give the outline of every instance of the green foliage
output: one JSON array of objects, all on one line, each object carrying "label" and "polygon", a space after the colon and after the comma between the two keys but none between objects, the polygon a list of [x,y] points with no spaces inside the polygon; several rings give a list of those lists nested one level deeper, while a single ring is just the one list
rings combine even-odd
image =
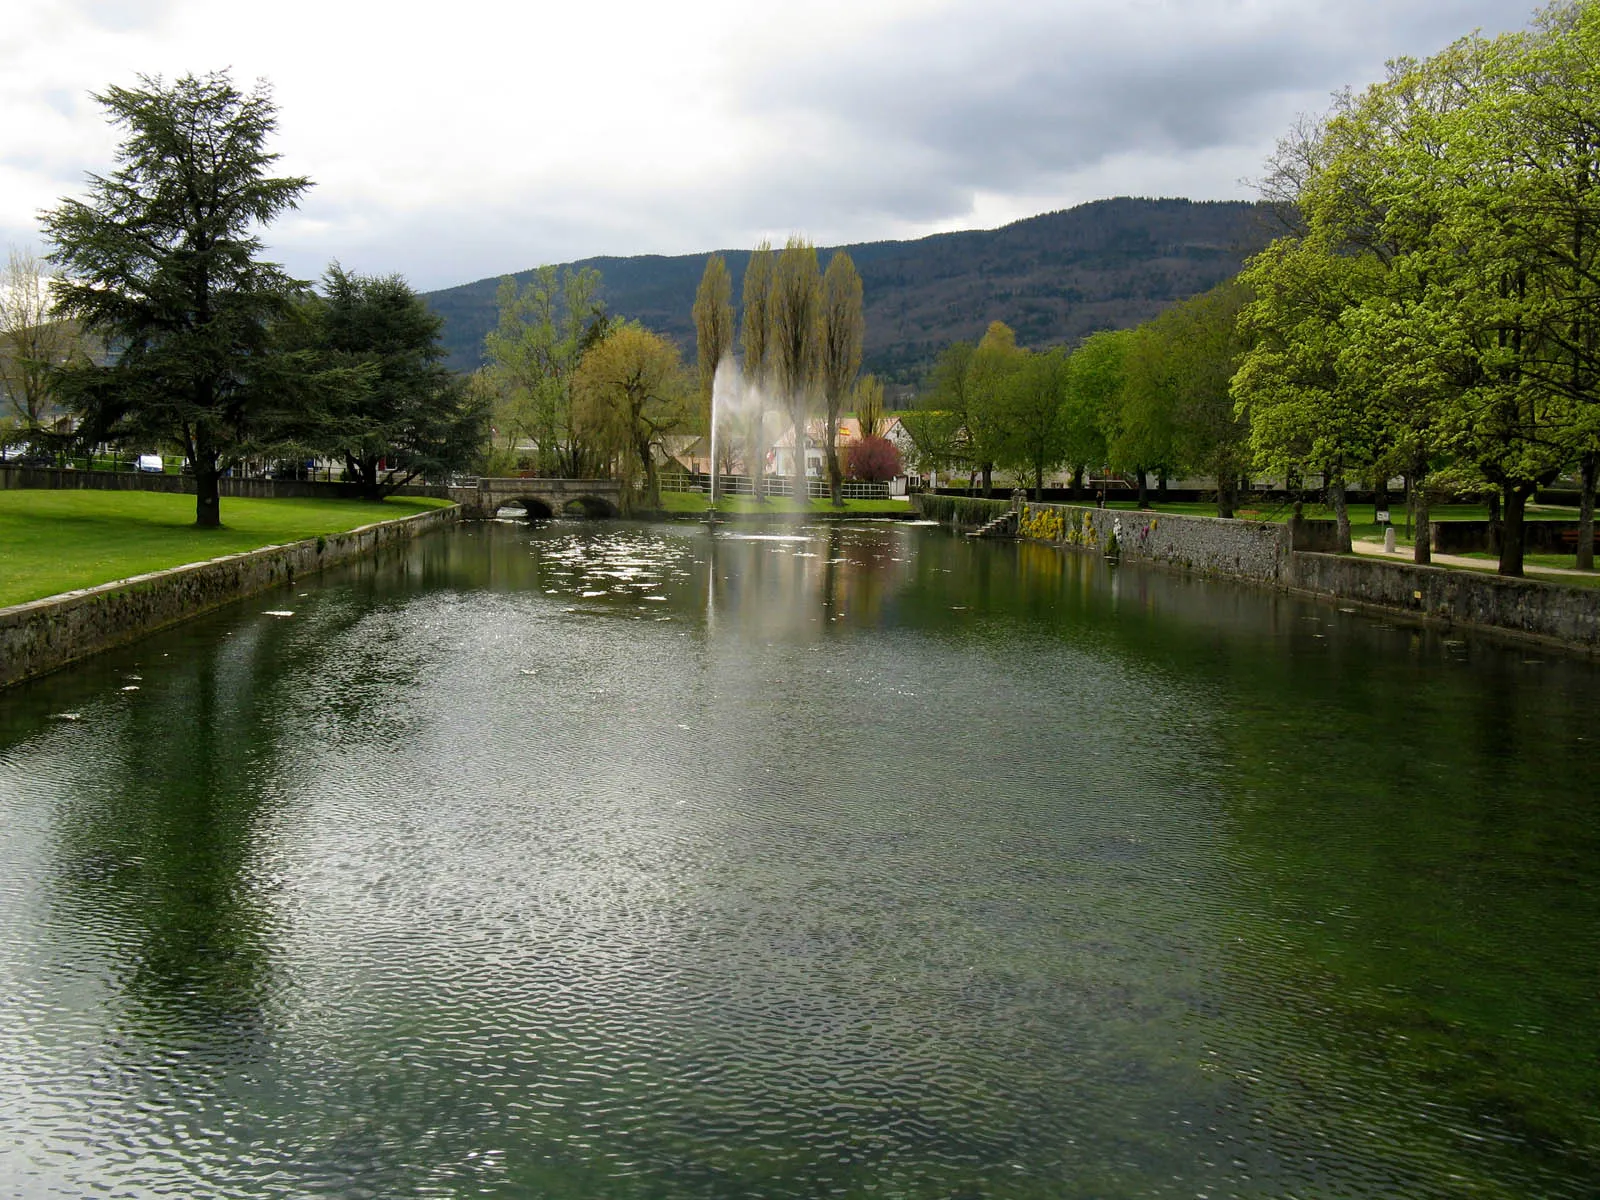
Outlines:
[{"label": "green foliage", "polygon": [[997,410],[999,465],[1031,477],[1036,499],[1042,499],[1043,475],[1064,460],[1067,442],[1066,402],[1068,369],[1066,352],[1059,349],[1040,354],[1022,353],[999,396]]},{"label": "green foliage", "polygon": [[981,526],[1010,508],[1010,501],[977,497],[924,494],[917,499],[918,509],[924,517],[960,528],[972,528]]},{"label": "green foliage", "polygon": [[1000,321],[991,323],[972,353],[967,366],[964,393],[966,404],[964,415],[968,460],[982,475],[982,486],[987,493],[992,485],[992,471],[1006,456],[1010,434],[1007,406],[1017,372],[1022,368],[1027,354],[1017,347],[1014,331]]},{"label": "green foliage", "polygon": [[660,494],[655,459],[667,436],[689,426],[695,418],[694,387],[680,364],[676,346],[633,322],[616,327],[584,354],[574,380],[577,424],[582,436],[614,462],[626,487],[625,499],[641,494],[650,507],[660,507]]},{"label": "green foliage", "polygon": [[42,218],[53,261],[65,276],[56,286],[57,310],[115,349],[106,366],[82,362],[60,376],[63,395],[82,415],[93,438],[159,437],[182,445],[197,478],[197,525],[221,523],[216,480],[248,447],[258,423],[302,364],[274,350],[270,326],[284,316],[299,285],[262,259],[258,229],[297,203],[310,181],[266,174],[277,158],[265,148],[277,117],[264,84],[248,95],[236,90],[226,73],[182,77],[167,87],[159,78],[142,76],[140,88],[112,87],[96,98],[125,133],[112,174],[91,177],[89,201],[65,200]]},{"label": "green foliage", "polygon": [[1116,412],[1123,381],[1125,355],[1133,334],[1125,331],[1097,333],[1085,340],[1067,359],[1062,408],[1062,458],[1073,470],[1074,480],[1081,480],[1083,472],[1106,463],[1108,455],[1107,430]]},{"label": "green foliage", "polygon": [[314,353],[326,384],[313,392],[295,440],[322,455],[344,458],[346,478],[356,481],[364,495],[377,499],[421,474],[436,477],[465,469],[479,457],[488,427],[489,399],[482,390],[444,368],[438,337],[441,322],[400,276],[372,277],[350,274],[334,263],[325,277],[324,296],[307,304],[299,337]]},{"label": "green foliage", "polygon": [[498,397],[493,417],[499,447],[514,453],[523,441],[532,443],[539,472],[558,477],[587,477],[601,470],[602,452],[585,440],[574,413],[573,378],[584,351],[604,338],[611,324],[599,296],[601,277],[593,268],[563,270],[544,265],[521,287],[510,277],[502,278],[496,296],[498,322],[484,340],[489,360],[488,377]]}]

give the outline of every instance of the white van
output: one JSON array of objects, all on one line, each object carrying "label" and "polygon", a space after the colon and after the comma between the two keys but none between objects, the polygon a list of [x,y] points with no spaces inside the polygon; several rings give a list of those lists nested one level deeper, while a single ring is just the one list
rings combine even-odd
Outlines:
[{"label": "white van", "polygon": [[162,457],[156,454],[141,454],[136,461],[136,470],[145,473],[163,473],[164,469]]}]

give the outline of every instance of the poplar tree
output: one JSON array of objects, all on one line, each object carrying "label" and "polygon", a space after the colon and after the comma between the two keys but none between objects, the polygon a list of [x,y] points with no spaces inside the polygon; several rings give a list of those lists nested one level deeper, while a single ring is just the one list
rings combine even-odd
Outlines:
[{"label": "poplar tree", "polygon": [[794,435],[794,457],[792,467],[793,494],[804,508],[809,499],[806,470],[806,423],[820,371],[822,280],[815,248],[805,239],[792,236],[779,256],[773,273],[771,366],[774,383],[787,409]]},{"label": "poplar tree", "polygon": [[820,346],[821,370],[826,411],[825,430],[827,468],[832,506],[843,508],[841,467],[837,452],[837,433],[842,405],[850,392],[860,366],[864,337],[863,292],[861,279],[848,254],[841,250],[833,253],[823,277]]},{"label": "poplar tree", "polygon": [[732,283],[723,258],[719,253],[708,257],[693,306],[693,317],[696,330],[698,380],[701,400],[708,412],[717,368],[731,350],[734,337],[734,317],[731,299]]},{"label": "poplar tree", "polygon": [[744,435],[748,471],[751,479],[753,496],[759,503],[765,500],[762,483],[765,464],[765,403],[770,371],[769,357],[773,334],[772,319],[774,255],[769,241],[763,240],[748,260],[742,284],[741,344],[745,380],[755,388],[758,397],[755,405],[744,414],[747,425]]}]

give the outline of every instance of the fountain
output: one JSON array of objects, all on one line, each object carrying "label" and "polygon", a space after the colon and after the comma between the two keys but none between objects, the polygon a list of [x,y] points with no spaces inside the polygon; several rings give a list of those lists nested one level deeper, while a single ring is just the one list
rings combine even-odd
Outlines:
[{"label": "fountain", "polygon": [[759,384],[745,379],[736,361],[726,357],[718,366],[714,376],[711,403],[711,480],[707,521],[711,525],[718,523],[717,507],[721,496],[721,453],[724,439],[731,436],[742,442],[746,463],[759,465],[768,447],[765,432],[767,400]]}]

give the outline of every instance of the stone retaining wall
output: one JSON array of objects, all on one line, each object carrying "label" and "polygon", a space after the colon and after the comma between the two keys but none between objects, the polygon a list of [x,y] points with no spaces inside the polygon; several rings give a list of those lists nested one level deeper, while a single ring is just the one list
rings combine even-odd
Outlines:
[{"label": "stone retaining wall", "polygon": [[297,579],[338,563],[373,554],[459,520],[460,509],[451,507],[281,546],[274,546],[196,563],[0,609],[0,688],[42,674],[103,650],[120,645],[213,608]]},{"label": "stone retaining wall", "polygon": [[1289,549],[1290,534],[1288,524],[1173,515],[1155,512],[1072,507],[1028,502],[1022,505],[1018,528],[1019,536],[1105,553],[1114,544],[1123,559],[1150,561],[1206,574],[1268,582],[1277,582]]},{"label": "stone retaining wall", "polygon": [[[1336,531],[1333,521],[1263,523],[1151,512],[1026,503],[1022,504],[1018,535],[1086,552],[1105,554],[1114,535],[1121,558],[1258,583],[1364,605],[1419,621],[1474,626],[1585,653],[1600,654],[1600,590],[1335,553]],[[920,513],[960,528],[981,524],[980,518],[1004,511],[1008,502],[915,497]]]},{"label": "stone retaining wall", "polygon": [[1296,590],[1402,612],[1430,622],[1481,626],[1593,653],[1600,650],[1600,592],[1590,589],[1381,559],[1314,553],[1295,553],[1284,583]]}]

